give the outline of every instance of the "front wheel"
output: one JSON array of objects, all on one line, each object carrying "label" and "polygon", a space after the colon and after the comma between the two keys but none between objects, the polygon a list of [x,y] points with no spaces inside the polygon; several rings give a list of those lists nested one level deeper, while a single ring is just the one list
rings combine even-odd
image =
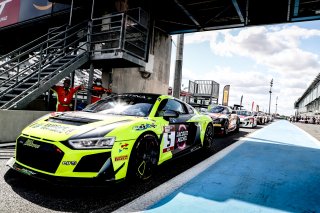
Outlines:
[{"label": "front wheel", "polygon": [[227,136],[229,132],[229,128],[228,130],[229,126],[229,124],[227,120],[224,125],[224,129],[223,134],[225,136]]},{"label": "front wheel", "polygon": [[143,181],[148,179],[151,177],[154,170],[157,165],[159,157],[159,144],[157,138],[151,134],[146,134],[137,140],[130,156],[129,165],[129,179],[134,180]]},{"label": "front wheel", "polygon": [[235,132],[238,133],[239,133],[240,125],[240,120],[237,120],[236,127],[236,128]]}]

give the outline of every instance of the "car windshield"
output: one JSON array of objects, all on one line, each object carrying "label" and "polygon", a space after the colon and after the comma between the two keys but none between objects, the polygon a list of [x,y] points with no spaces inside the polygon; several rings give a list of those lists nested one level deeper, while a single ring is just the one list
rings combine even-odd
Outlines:
[{"label": "car windshield", "polygon": [[88,112],[92,112],[97,113],[97,112],[105,114],[113,114],[118,115],[135,116],[144,117],[148,116],[152,108],[158,97],[158,95],[133,94],[123,94],[121,95],[117,95],[106,98],[87,106],[83,111]]},{"label": "car windshield", "polygon": [[211,113],[222,113],[224,109],[224,107],[220,106],[216,106],[212,108],[208,111]]},{"label": "car windshield", "polygon": [[249,111],[237,111],[238,116],[239,115],[246,116],[250,116],[253,114]]}]

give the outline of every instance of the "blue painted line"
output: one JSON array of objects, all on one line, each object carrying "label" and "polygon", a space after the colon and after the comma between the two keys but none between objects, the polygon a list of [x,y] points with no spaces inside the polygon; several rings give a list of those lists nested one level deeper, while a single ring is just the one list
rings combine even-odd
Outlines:
[{"label": "blue painted line", "polygon": [[246,137],[242,143],[218,161],[211,165],[204,171],[170,194],[152,205],[145,212],[193,212],[292,212],[320,212],[320,190],[318,189],[320,185],[320,142],[308,135],[297,127],[286,121],[278,121]]}]

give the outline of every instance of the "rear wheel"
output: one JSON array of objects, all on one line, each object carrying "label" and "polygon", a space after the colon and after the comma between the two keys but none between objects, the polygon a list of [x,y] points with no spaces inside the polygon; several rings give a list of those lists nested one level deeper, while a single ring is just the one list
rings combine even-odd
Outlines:
[{"label": "rear wheel", "polygon": [[130,156],[129,167],[129,179],[141,181],[149,179],[152,175],[153,171],[157,165],[159,157],[159,144],[157,138],[151,134],[146,134],[137,140]]},{"label": "rear wheel", "polygon": [[204,138],[203,147],[206,151],[212,152],[215,151],[214,136],[214,129],[212,124],[210,122],[207,126]]}]

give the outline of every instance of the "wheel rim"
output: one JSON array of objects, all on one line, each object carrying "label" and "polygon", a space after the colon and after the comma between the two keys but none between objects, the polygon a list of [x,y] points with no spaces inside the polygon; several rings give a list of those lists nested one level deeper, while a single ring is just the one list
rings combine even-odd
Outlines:
[{"label": "wheel rim", "polygon": [[207,129],[205,133],[205,141],[204,139],[206,147],[211,147],[212,145],[213,138],[214,132],[213,134],[213,129],[212,125],[209,124],[207,127]]},{"label": "wheel rim", "polygon": [[135,170],[136,176],[140,179],[147,179],[151,177],[153,169],[154,169],[158,160],[158,155],[157,144],[153,137],[147,137],[142,140],[139,143],[136,147],[135,154]]}]

